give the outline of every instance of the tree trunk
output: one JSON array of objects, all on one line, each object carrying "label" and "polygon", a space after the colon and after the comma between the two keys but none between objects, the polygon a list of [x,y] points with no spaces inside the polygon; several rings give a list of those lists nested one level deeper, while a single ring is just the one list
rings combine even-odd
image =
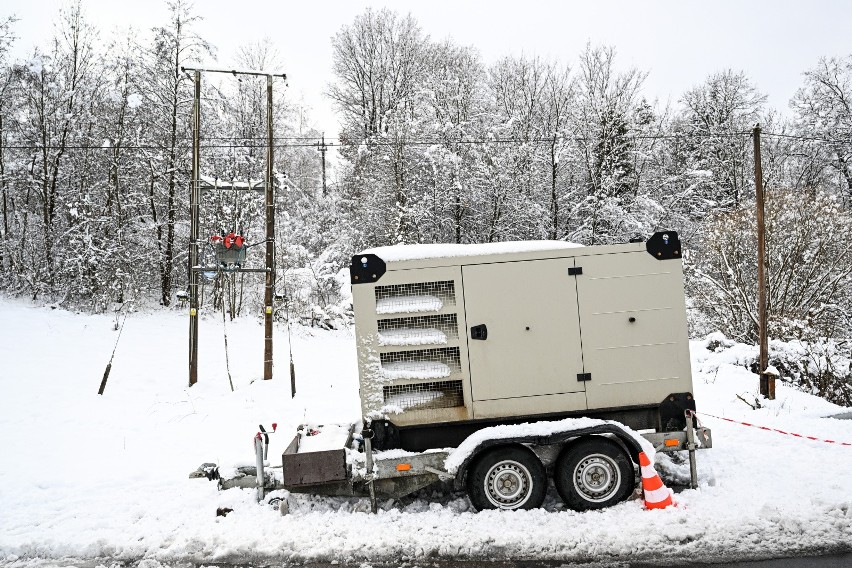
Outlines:
[{"label": "tree trunk", "polygon": [[556,240],[557,238],[559,208],[557,194],[557,186],[558,164],[556,160],[556,149],[555,144],[551,146],[551,158],[550,162],[551,168],[551,218],[550,239]]},{"label": "tree trunk", "polygon": [[3,109],[2,101],[0,101],[0,197],[2,197],[2,216],[3,220],[2,231],[0,235],[0,269],[6,269],[6,251],[7,235],[9,234],[8,213],[7,190],[5,178],[4,136]]}]

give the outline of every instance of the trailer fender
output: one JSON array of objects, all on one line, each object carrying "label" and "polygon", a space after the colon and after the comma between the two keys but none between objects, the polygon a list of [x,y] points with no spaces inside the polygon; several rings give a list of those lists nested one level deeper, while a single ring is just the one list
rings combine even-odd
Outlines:
[{"label": "trailer fender", "polygon": [[570,441],[584,436],[597,435],[611,435],[623,444],[634,463],[639,464],[639,453],[643,451],[638,441],[621,427],[615,424],[602,424],[593,426],[573,429],[557,432],[544,436],[535,435],[486,439],[479,443],[461,463],[455,473],[454,486],[456,490],[464,489],[467,472],[470,466],[482,452],[501,446],[506,446],[519,444],[529,447],[563,444]]}]

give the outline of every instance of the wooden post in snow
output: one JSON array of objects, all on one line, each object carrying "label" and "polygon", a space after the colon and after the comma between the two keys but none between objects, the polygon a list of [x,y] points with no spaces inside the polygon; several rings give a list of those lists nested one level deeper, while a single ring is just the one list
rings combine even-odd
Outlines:
[{"label": "wooden post in snow", "polygon": [[761,132],[760,126],[756,125],[753,130],[755,182],[756,191],[757,239],[757,264],[758,300],[759,361],[760,394],[771,400],[775,400],[775,381],[774,376],[766,373],[768,365],[767,305],[765,246],[764,191],[761,158],[760,136]]},{"label": "wooden post in snow", "polygon": [[273,378],[273,310],[275,271],[274,251],[275,243],[274,235],[275,227],[275,214],[273,184],[273,146],[274,142],[273,133],[273,89],[273,75],[267,75],[266,91],[267,95],[267,151],[265,204],[266,227],[266,250],[265,261],[266,273],[265,277],[264,314],[265,343],[264,352],[264,380],[269,380]]}]

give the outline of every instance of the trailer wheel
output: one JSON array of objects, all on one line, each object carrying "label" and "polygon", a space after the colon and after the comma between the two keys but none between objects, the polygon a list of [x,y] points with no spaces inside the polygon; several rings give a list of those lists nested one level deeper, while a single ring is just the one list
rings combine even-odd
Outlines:
[{"label": "trailer wheel", "polygon": [[606,508],[624,500],[632,493],[635,482],[633,465],[629,457],[621,447],[611,440],[600,436],[594,436],[580,440],[564,449],[557,460],[554,472],[554,483],[562,499],[569,508],[580,511]]},{"label": "trailer wheel", "polygon": [[478,510],[491,509],[503,509],[507,510],[536,508],[542,505],[546,493],[547,475],[544,467],[538,458],[532,452],[521,446],[505,446],[487,452],[476,459],[467,476],[467,492],[473,504]]}]

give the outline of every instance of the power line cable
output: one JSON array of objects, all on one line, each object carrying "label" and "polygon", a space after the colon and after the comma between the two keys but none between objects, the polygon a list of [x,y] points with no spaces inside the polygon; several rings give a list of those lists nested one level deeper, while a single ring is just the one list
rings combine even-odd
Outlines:
[{"label": "power line cable", "polygon": [[[349,148],[364,145],[376,147],[399,146],[428,146],[440,144],[473,145],[502,144],[517,144],[515,145],[567,142],[598,142],[599,138],[576,137],[502,138],[438,139],[416,139],[396,140],[378,139],[355,141],[348,141],[338,138],[333,141],[325,141],[325,147]],[[750,130],[726,133],[660,134],[656,135],[630,135],[623,137],[628,140],[671,140],[705,138],[743,138],[752,136]],[[87,145],[83,144],[75,145],[53,146],[14,144],[3,146],[8,150],[95,150],[99,149],[112,150],[113,146]],[[321,137],[278,137],[273,140],[291,140],[304,142],[273,144],[273,148],[315,148],[323,142]],[[780,133],[762,132],[764,136],[819,142],[833,144],[849,142],[843,139],[833,139],[820,137]],[[200,149],[255,149],[260,150],[268,147],[264,144],[230,144],[203,144]],[[125,145],[120,148],[125,151],[140,150],[166,150],[162,145]],[[260,138],[214,137],[204,137],[208,140],[240,140],[253,141],[266,140]],[[186,143],[190,140],[181,140]]]}]

